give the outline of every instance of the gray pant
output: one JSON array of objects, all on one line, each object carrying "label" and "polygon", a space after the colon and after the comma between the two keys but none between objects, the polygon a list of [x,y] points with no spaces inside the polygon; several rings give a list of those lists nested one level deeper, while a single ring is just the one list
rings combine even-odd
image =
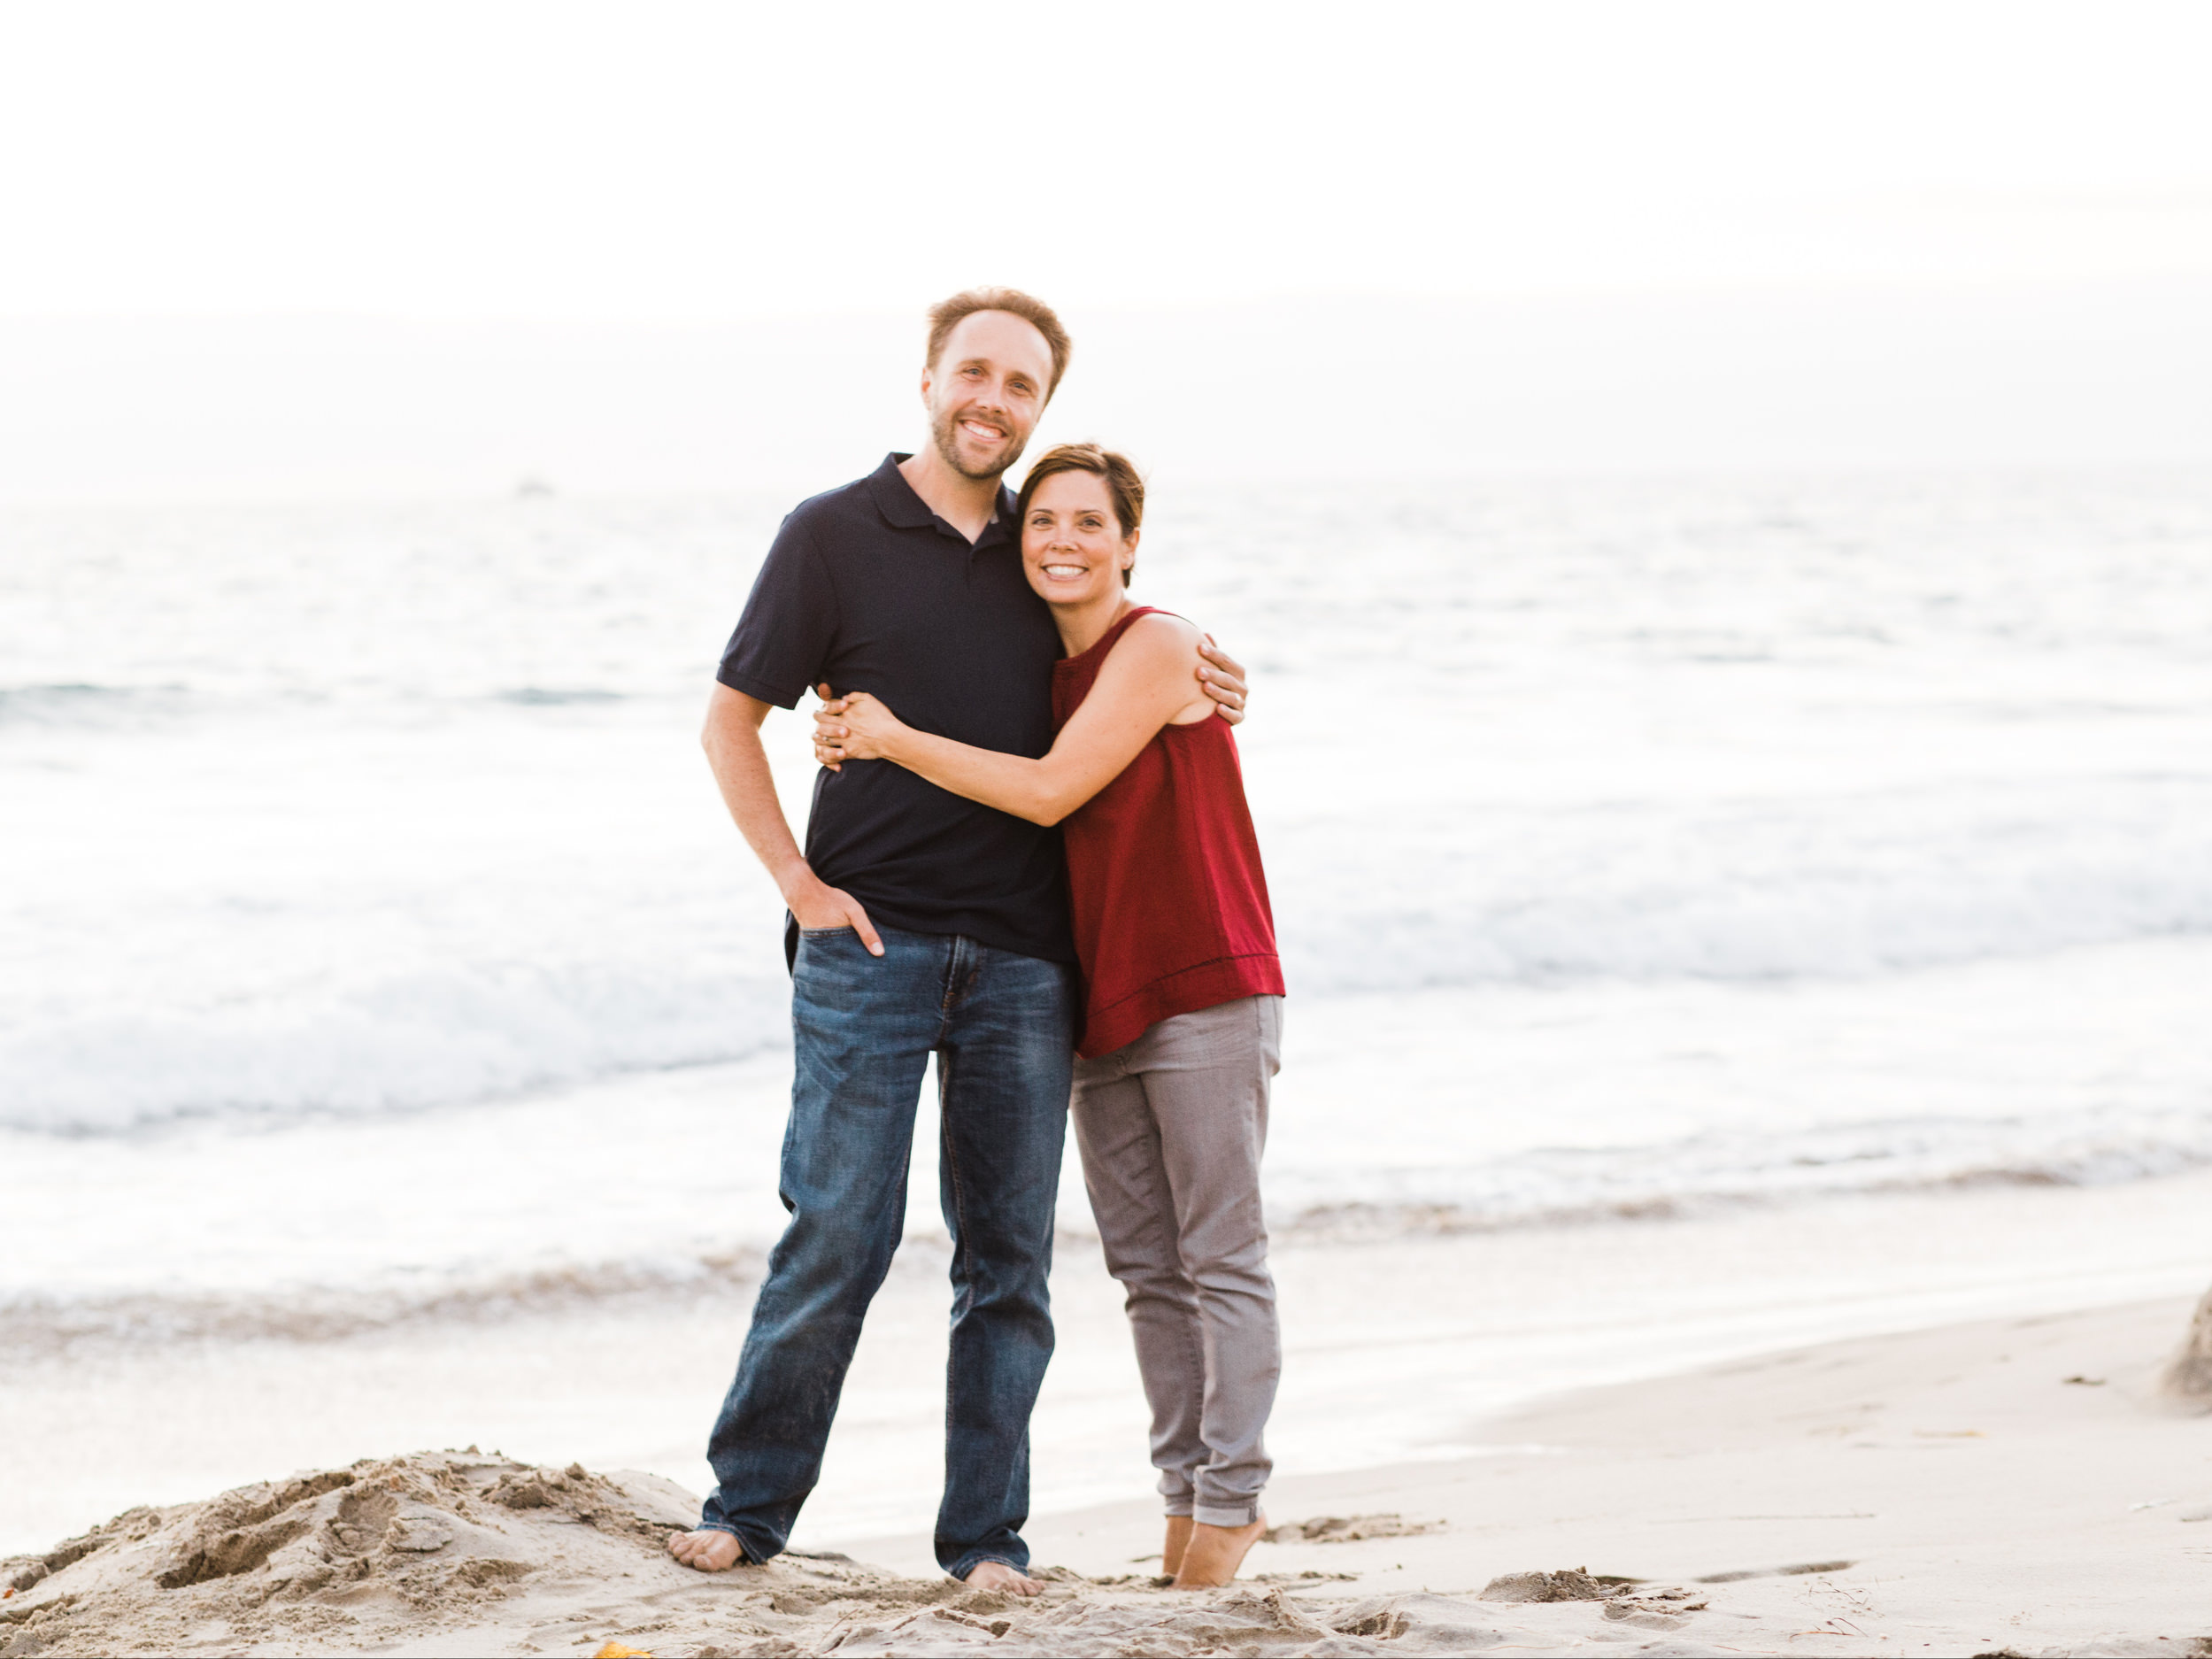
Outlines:
[{"label": "gray pant", "polygon": [[1258,1517],[1260,1494],[1272,1467],[1261,1440],[1280,1374],[1280,1344],[1259,1183],[1271,1081],[1279,1066],[1282,998],[1259,995],[1161,1021],[1125,1047],[1095,1060],[1076,1060],[1071,1109],[1087,1185],[1110,1273],[1123,1285],[1143,1382],[1152,1413],[1152,1449],[1168,1513],[1220,1526],[1243,1526]]}]

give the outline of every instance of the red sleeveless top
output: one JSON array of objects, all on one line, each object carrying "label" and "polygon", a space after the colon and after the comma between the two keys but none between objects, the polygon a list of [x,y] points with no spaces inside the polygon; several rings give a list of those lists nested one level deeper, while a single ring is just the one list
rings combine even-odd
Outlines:
[{"label": "red sleeveless top", "polygon": [[[1093,1059],[1125,1046],[1160,1020],[1252,995],[1284,993],[1268,899],[1232,729],[1212,715],[1188,725],[1165,725],[1120,775],[1063,822],[1075,946],[1085,981],[1085,1007],[1077,1053]],[[1115,623],[1091,649],[1054,665],[1052,707],[1056,735],[1088,695],[1106,659],[1128,627],[1158,607],[1138,607]]]}]

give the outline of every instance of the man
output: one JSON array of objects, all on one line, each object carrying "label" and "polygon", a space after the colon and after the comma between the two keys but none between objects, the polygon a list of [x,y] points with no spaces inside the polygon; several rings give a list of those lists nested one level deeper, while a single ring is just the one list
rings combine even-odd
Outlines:
[{"label": "man", "polygon": [[[813,1484],[862,1319],[903,1233],[913,1123],[926,1061],[935,1053],[941,1092],[941,1202],[953,1243],[945,1485],[935,1533],[940,1564],[971,1585],[1033,1595],[1043,1586],[1027,1576],[1028,1423],[1053,1344],[1046,1283],[1072,1063],[1075,966],[1058,834],[952,795],[888,763],[857,762],[818,774],[804,856],[789,832],[758,734],[770,706],[791,708],[806,689],[874,691],[914,724],[976,745],[1039,758],[1051,747],[1050,679],[1059,642],[1048,609],[1027,587],[1005,474],[1020,456],[1066,367],[1070,342],[1051,309],[1016,290],[987,288],[934,307],[921,387],[930,444],[798,507],[778,532],[723,659],[702,738],[730,814],[788,902],[796,1065],[780,1192],[791,1217],[770,1259],[736,1376],[709,1441],[717,1484],[697,1530],[670,1540],[676,1559],[707,1571],[780,1553]],[[1228,719],[1242,718],[1241,667],[1215,651],[1198,672]]]}]

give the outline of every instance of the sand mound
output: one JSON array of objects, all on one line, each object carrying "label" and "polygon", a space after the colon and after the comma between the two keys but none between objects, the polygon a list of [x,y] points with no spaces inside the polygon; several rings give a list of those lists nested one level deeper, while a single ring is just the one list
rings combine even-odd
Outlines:
[{"label": "sand mound", "polygon": [[[645,1474],[535,1467],[469,1450],[376,1460],[241,1488],[201,1503],[134,1510],[42,1555],[0,1563],[0,1655],[131,1653],[594,1653],[605,1645],[661,1656],[963,1654],[1344,1655],[1462,1652],[1499,1645],[1580,1647],[1580,1635],[1507,1628],[1476,1601],[1417,1593],[1348,1601],[1337,1573],[1283,1574],[1208,1593],[1171,1593],[1152,1578],[1089,1578],[1060,1568],[1039,1568],[1048,1593],[1033,1601],[882,1572],[836,1555],[786,1555],[768,1566],[701,1576],[666,1556],[667,1535],[692,1524],[698,1501],[670,1482]],[[1615,1593],[1604,1617],[1646,1614]]]},{"label": "sand mound", "polygon": [[1490,1581],[1480,1593],[1480,1600],[1511,1602],[1541,1602],[1606,1600],[1638,1581],[1623,1577],[1590,1574],[1585,1568],[1505,1574]]},{"label": "sand mound", "polygon": [[11,1593],[0,1605],[0,1655],[289,1642],[343,1648],[392,1640],[425,1624],[472,1624],[522,1581],[551,1570],[620,1575],[653,1559],[668,1531],[690,1518],[681,1491],[652,1476],[530,1468],[502,1458],[449,1452],[375,1461],[246,1486],[200,1503],[132,1510],[40,1557],[0,1563]]}]

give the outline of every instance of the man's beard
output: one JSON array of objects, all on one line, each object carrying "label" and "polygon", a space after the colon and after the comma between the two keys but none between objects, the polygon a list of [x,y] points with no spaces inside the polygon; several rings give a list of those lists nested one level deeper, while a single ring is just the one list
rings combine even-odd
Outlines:
[{"label": "man's beard", "polygon": [[947,466],[962,476],[979,481],[995,479],[1003,475],[1019,459],[1023,448],[1023,440],[1010,435],[1002,459],[980,470],[962,459],[959,446],[958,424],[962,416],[959,410],[948,409],[932,420],[932,437],[935,449]]}]

